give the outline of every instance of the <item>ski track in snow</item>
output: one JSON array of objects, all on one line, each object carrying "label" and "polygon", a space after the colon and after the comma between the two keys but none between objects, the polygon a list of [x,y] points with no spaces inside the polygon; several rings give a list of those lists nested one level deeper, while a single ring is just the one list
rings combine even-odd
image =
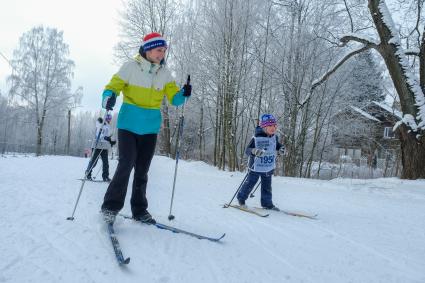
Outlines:
[{"label": "ski track in snow", "polygon": [[[271,212],[269,217],[263,218],[230,208],[222,208],[223,203],[228,202],[244,177],[244,173],[223,172],[200,162],[180,162],[172,214],[177,218],[171,222],[167,221],[175,161],[155,155],[150,172],[148,190],[149,210],[159,222],[204,235],[216,237],[225,232],[227,236],[218,243],[198,239],[118,217],[114,226],[124,257],[131,257],[130,265],[118,267],[106,228],[99,214],[100,207],[107,184],[86,182],[73,221],[65,220],[72,212],[81,183],[78,179],[82,175],[89,159],[48,156],[38,158],[30,157],[0,158],[0,187],[2,192],[0,221],[2,228],[0,235],[0,282],[204,282],[416,282],[425,282],[423,263],[425,259],[425,180],[407,181],[393,178],[372,180],[338,180],[327,181],[286,178],[273,178],[273,196],[275,204],[286,210],[318,214],[318,221]],[[132,180],[130,180],[128,194],[122,213],[131,215],[129,201]],[[248,199],[248,206],[258,206],[260,191],[255,198]],[[111,176],[118,162],[114,160],[110,162]]]}]

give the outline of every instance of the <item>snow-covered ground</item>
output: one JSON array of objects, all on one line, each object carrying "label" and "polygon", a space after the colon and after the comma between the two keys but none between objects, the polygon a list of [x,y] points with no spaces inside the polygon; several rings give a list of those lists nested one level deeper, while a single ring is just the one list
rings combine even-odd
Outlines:
[{"label": "snow-covered ground", "polygon": [[[408,181],[396,179],[355,180],[345,179],[326,181],[275,177],[273,181],[274,203],[281,208],[320,214],[317,221],[274,213],[264,219],[232,208],[223,209],[222,205],[230,199],[243,177],[243,173],[222,172],[201,162],[180,162],[173,213],[177,218],[171,222],[167,220],[175,161],[162,157],[155,157],[151,168],[148,190],[149,210],[158,221],[207,235],[217,236],[226,231],[226,236],[220,244],[165,231],[119,218],[114,225],[125,256],[131,257],[131,263],[125,267],[118,266],[105,228],[98,213],[107,184],[103,183],[86,183],[73,222],[65,219],[71,215],[81,183],[77,178],[81,178],[89,159],[47,156],[43,157],[14,157],[0,158],[0,282],[239,282],[425,282],[425,181]],[[259,206],[259,194],[247,204]],[[123,212],[129,214],[130,209],[128,196]],[[112,173],[118,161],[114,160],[110,162]]]}]

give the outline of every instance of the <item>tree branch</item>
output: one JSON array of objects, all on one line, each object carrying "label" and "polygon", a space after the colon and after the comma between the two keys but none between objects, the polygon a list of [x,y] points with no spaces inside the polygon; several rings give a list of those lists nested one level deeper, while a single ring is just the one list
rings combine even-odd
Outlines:
[{"label": "tree branch", "polygon": [[405,50],[405,55],[410,56],[415,56],[419,57],[420,56],[420,52],[419,50],[409,49],[410,50]]},{"label": "tree branch", "polygon": [[371,46],[367,46],[367,45],[360,48],[351,52],[346,55],[336,64],[329,70],[318,80],[317,80],[312,84],[310,92],[311,91],[312,92],[316,87],[320,85],[325,81],[339,68],[348,60],[352,57],[367,50],[371,48]]},{"label": "tree branch", "polygon": [[353,41],[364,44],[364,45],[369,46],[375,49],[378,49],[378,44],[374,42],[372,41],[374,40],[364,37],[360,36],[356,34],[345,34],[340,40],[342,43],[344,47],[348,42]]},{"label": "tree branch", "polygon": [[354,32],[354,26],[353,21],[348,5],[346,0],[344,0],[344,4],[348,15],[349,17],[351,29],[351,32]]},{"label": "tree branch", "polygon": [[314,81],[311,87],[310,92],[307,96],[302,103],[299,104],[299,108],[302,108],[308,101],[313,93],[315,88],[319,86],[323,83],[334,73],[348,60],[352,57],[369,49],[372,48],[372,45],[366,45],[361,48],[358,49],[351,52],[346,55],[340,60],[318,80]]}]

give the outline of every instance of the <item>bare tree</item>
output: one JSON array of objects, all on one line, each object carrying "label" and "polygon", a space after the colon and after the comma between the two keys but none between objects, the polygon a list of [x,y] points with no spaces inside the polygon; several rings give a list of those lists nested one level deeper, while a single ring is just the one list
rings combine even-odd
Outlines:
[{"label": "bare tree", "polygon": [[9,78],[12,82],[11,94],[19,97],[23,106],[31,110],[35,118],[37,129],[37,143],[36,156],[40,155],[43,138],[43,132],[46,119],[51,111],[55,108],[67,104],[71,97],[70,91],[72,72],[74,66],[74,62],[68,58],[69,52],[67,44],[63,42],[63,33],[53,29],[40,26],[32,29],[21,37],[19,46],[14,52],[13,59],[11,63],[15,72]]},{"label": "bare tree", "polygon": [[79,106],[79,103],[80,105],[83,94],[83,89],[80,85],[77,89],[73,94],[67,106],[67,121],[68,119],[67,127],[67,140],[65,150],[66,154],[68,155],[70,154],[71,134],[71,124],[72,110]]}]

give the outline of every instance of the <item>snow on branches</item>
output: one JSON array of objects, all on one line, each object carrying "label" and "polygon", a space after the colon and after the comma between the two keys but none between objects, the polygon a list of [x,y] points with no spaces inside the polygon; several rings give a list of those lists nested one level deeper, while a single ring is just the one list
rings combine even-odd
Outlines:
[{"label": "snow on branches", "polygon": [[404,114],[402,121],[407,126],[411,128],[415,131],[419,129],[425,130],[425,97],[423,92],[418,81],[412,71],[407,59],[406,55],[406,51],[403,49],[399,35],[387,6],[384,0],[380,0],[378,6],[379,10],[382,15],[382,19],[384,23],[391,32],[391,38],[387,43],[394,45],[396,49],[396,55],[399,59],[399,62],[403,69],[409,88],[413,92],[415,100],[415,104],[418,108],[418,113],[415,119],[420,122],[417,124],[413,116],[409,114]]}]

